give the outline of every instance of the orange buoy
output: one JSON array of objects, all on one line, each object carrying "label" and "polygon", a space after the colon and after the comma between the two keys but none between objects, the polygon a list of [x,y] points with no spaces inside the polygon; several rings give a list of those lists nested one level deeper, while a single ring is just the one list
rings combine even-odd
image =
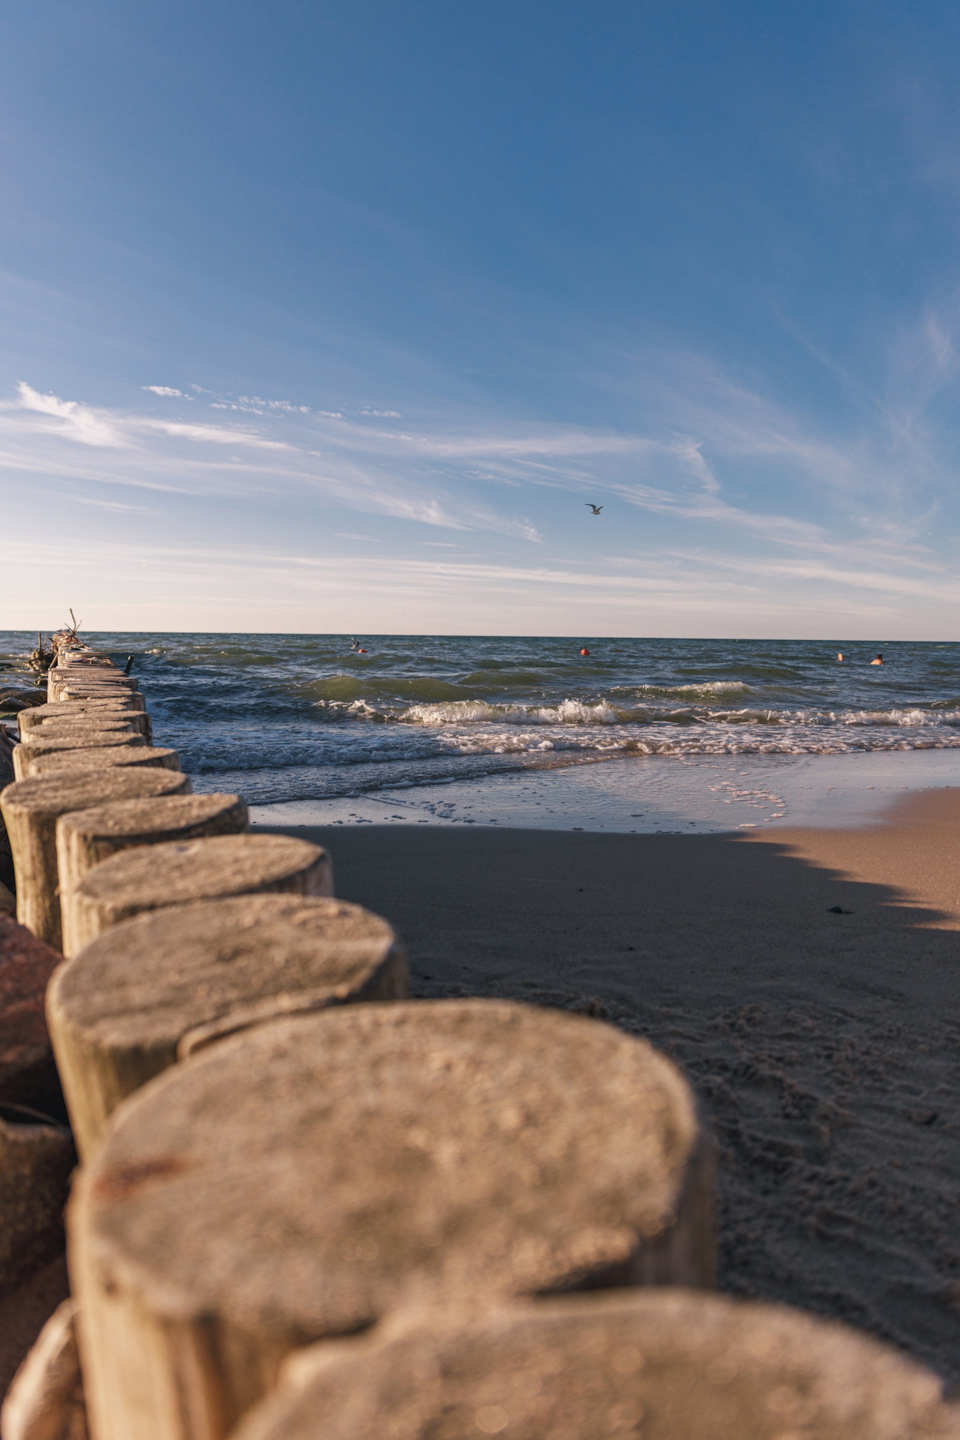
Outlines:
[{"label": "orange buoy", "polygon": [[580,655],[586,657],[590,656],[590,652],[588,648],[584,647],[580,650]]}]

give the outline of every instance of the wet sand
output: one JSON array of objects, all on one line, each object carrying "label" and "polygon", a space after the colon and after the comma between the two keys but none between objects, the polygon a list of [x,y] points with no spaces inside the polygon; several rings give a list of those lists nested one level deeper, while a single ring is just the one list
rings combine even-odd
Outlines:
[{"label": "wet sand", "polygon": [[648,1037],[678,1059],[695,1085],[719,1144],[721,1287],[735,1294],[775,1299],[852,1323],[902,1348],[960,1383],[960,1108],[960,788],[911,795],[868,830],[781,829],[748,835],[629,835],[484,828],[284,827],[327,846],[333,854],[338,893],[390,917],[407,942],[418,996],[501,995],[583,1011]]}]

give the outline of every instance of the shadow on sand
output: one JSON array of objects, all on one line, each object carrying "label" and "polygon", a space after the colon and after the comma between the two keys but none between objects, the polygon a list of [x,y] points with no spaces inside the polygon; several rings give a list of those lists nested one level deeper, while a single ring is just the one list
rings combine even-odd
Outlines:
[{"label": "shadow on sand", "polygon": [[956,1214],[960,1185],[960,939],[955,915],[910,903],[891,886],[851,880],[792,855],[782,843],[747,843],[732,836],[642,836],[367,827],[287,830],[330,846],[339,894],[389,917],[408,943],[415,991],[420,996],[498,995],[578,1010],[648,1037],[682,1064],[698,1092],[719,1145],[721,1287],[734,1294],[778,1300],[855,1324],[923,1359],[954,1383],[960,1381],[960,1230]]}]

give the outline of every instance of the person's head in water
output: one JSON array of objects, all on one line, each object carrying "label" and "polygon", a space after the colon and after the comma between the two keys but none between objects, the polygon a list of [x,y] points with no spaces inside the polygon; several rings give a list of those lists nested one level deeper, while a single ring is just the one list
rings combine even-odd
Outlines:
[{"label": "person's head in water", "polygon": [[874,660],[870,662],[873,665],[884,665],[883,655],[879,651]]},{"label": "person's head in water", "polygon": [[837,657],[837,662],[844,662],[844,656],[843,652],[838,652]]}]

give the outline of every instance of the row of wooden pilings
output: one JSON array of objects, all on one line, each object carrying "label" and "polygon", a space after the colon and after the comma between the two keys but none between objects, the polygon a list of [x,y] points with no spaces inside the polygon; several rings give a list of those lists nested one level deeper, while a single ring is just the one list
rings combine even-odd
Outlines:
[{"label": "row of wooden pilings", "polygon": [[492,1000],[410,1001],[404,948],[386,920],[334,897],[331,861],[320,848],[283,835],[251,834],[241,796],[193,793],[174,751],[156,746],[138,682],[74,639],[66,640],[48,677],[48,703],[20,711],[14,780],[0,796],[15,859],[18,920],[65,955],[47,990],[47,1018],[80,1161],[66,1215],[72,1299],[51,1319],[11,1388],[1,1422],[7,1440],[357,1440],[542,1440],[855,1440],[960,1439],[960,1412],[943,1402],[937,1377],[856,1332],[779,1307],[735,1302],[710,1292],[714,1283],[713,1153],[685,1077],[649,1044],[585,1017]]}]

